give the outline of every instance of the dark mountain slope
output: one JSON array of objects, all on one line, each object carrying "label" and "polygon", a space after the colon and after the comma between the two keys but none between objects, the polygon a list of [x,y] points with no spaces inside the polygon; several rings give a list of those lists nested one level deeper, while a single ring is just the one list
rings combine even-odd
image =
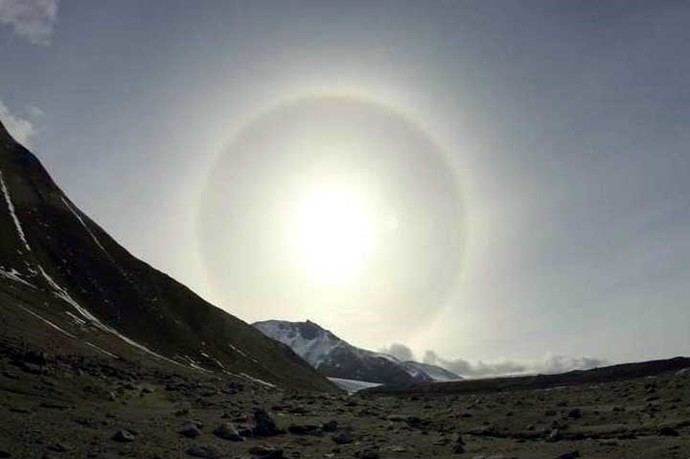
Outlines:
[{"label": "dark mountain slope", "polygon": [[14,141],[0,123],[0,308],[25,311],[27,330],[5,330],[19,339],[23,336],[30,340],[39,321],[64,337],[74,336],[72,344],[99,341],[104,349],[123,349],[116,354],[131,353],[144,358],[236,374],[244,373],[273,384],[305,389],[332,390],[333,386],[288,348],[269,339],[249,325],[206,302],[184,286],[131,255],[70,201],[56,185],[35,156]]}]

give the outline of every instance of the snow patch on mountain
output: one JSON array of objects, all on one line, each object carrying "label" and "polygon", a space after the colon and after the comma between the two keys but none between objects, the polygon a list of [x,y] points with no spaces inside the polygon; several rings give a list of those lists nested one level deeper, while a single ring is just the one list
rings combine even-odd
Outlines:
[{"label": "snow patch on mountain", "polygon": [[333,377],[327,379],[329,379],[339,387],[349,393],[354,393],[368,388],[377,387],[382,384],[341,378],[331,378]]},{"label": "snow patch on mountain", "polygon": [[93,348],[107,356],[115,359],[119,359],[120,358],[116,355],[110,352],[105,350],[98,346],[90,342],[86,341],[84,341],[85,344]]},{"label": "snow patch on mountain", "polygon": [[21,241],[28,252],[32,251],[31,250],[19,219],[16,214],[14,205],[11,198],[3,176],[2,171],[0,171],[0,185],[8,208]]},{"label": "snow patch on mountain", "polygon": [[252,382],[263,385],[267,387],[273,388],[277,387],[275,385],[269,382],[263,380],[259,378],[254,377],[243,372],[239,374],[242,376],[251,382]]},{"label": "snow patch on mountain", "polygon": [[113,334],[128,344],[142,351],[162,360],[179,366],[180,364],[157,353],[145,346],[121,334],[116,330],[104,324],[97,318],[70,296],[70,294],[63,288],[39,265],[38,267],[39,271],[49,284],[54,290],[53,294],[57,297],[60,298],[69,304],[91,324],[105,332]]},{"label": "snow patch on mountain", "polygon": [[65,205],[75,217],[81,224],[93,240],[101,250],[107,254],[107,252],[99,240],[87,225],[74,207],[68,200],[63,197],[60,197]]},{"label": "snow patch on mountain", "polygon": [[24,285],[35,289],[36,288],[34,285],[22,278],[20,273],[16,270],[12,268],[7,271],[4,267],[0,267],[0,276],[10,280],[24,284]]},{"label": "snow patch on mountain", "polygon": [[28,313],[37,318],[52,328],[57,330],[61,333],[71,338],[76,339],[76,337],[70,333],[66,331],[52,322],[46,319],[37,313],[21,305],[16,305],[21,309]]}]

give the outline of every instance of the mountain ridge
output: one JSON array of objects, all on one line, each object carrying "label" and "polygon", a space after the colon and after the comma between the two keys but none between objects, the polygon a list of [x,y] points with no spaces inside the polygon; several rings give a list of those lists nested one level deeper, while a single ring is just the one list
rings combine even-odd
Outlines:
[{"label": "mountain ridge", "polygon": [[380,352],[375,352],[357,347],[340,338],[330,331],[309,320],[302,322],[294,322],[278,320],[266,320],[251,324],[268,336],[291,347],[294,351],[322,373],[332,378],[355,380],[398,386],[425,382],[457,380],[462,378],[449,371],[436,366],[412,361],[402,361],[393,356]]}]

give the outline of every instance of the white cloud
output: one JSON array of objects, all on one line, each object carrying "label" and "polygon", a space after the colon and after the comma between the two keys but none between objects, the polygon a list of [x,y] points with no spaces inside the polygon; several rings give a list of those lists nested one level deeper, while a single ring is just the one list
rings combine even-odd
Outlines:
[{"label": "white cloud", "polygon": [[19,142],[25,145],[29,144],[32,136],[35,132],[35,127],[31,121],[18,115],[13,114],[5,104],[0,99],[0,120],[10,134]]},{"label": "white cloud", "polygon": [[480,361],[473,363],[463,359],[446,359],[439,356],[433,351],[429,350],[425,353],[423,362],[440,366],[464,377],[474,378],[529,374],[547,374],[560,373],[575,370],[584,370],[606,365],[606,361],[602,359],[589,357],[547,356],[543,359],[519,361],[515,360],[504,360],[492,362],[486,362]]},{"label": "white cloud", "polygon": [[[574,357],[554,355],[548,355],[540,359],[526,360],[515,360],[505,359],[497,361],[487,362],[482,361],[472,362],[462,359],[450,359],[442,357],[432,350],[427,350],[422,359],[424,363],[439,366],[466,378],[480,378],[512,375],[547,374],[561,373],[573,370],[583,370],[603,366],[609,363],[604,359],[588,357]],[[391,355],[402,361],[416,360],[414,353],[408,346],[400,343],[394,343],[389,346],[382,348],[380,352]]]},{"label": "white cloud", "polygon": [[45,45],[49,44],[55,22],[57,18],[58,6],[58,0],[0,0],[0,24],[13,28],[14,33],[26,39],[32,44]]},{"label": "white cloud", "polygon": [[380,350],[380,352],[390,355],[402,361],[414,360],[414,356],[412,350],[407,346],[403,344],[398,343],[394,343],[389,346]]}]

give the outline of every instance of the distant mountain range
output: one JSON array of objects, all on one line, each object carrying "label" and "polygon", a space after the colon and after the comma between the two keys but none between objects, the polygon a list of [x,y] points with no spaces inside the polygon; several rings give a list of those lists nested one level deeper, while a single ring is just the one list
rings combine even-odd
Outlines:
[{"label": "distant mountain range", "polygon": [[39,351],[97,355],[104,358],[144,361],[194,371],[231,374],[251,382],[310,390],[336,390],[335,386],[287,347],[268,338],[246,323],[210,304],[176,281],[133,256],[84,213],[60,190],[35,156],[12,138],[0,123],[0,319],[0,346],[30,348]]},{"label": "distant mountain range", "polygon": [[350,344],[329,331],[310,321],[302,322],[294,322],[275,320],[255,322],[253,325],[267,336],[287,345],[315,368],[328,377],[342,379],[363,381],[398,386],[403,386],[420,382],[451,381],[461,380],[461,377],[441,367],[412,361],[402,361],[388,354],[361,349]]},{"label": "distant mountain range", "polygon": [[[650,378],[645,387],[655,387],[655,380],[657,376],[664,374],[672,374],[683,377],[690,374],[690,357],[674,357],[674,358],[619,364],[584,370],[574,370],[563,373],[497,377],[493,378],[456,381],[434,384],[424,383],[413,386],[398,387],[382,386],[363,388],[367,393],[416,395],[427,394],[446,394],[495,393],[501,392],[505,393],[556,388],[563,390],[568,386],[581,385],[589,386],[587,390],[596,390],[599,385],[619,381],[631,380],[641,378]],[[681,387],[679,382],[676,387]]]}]

